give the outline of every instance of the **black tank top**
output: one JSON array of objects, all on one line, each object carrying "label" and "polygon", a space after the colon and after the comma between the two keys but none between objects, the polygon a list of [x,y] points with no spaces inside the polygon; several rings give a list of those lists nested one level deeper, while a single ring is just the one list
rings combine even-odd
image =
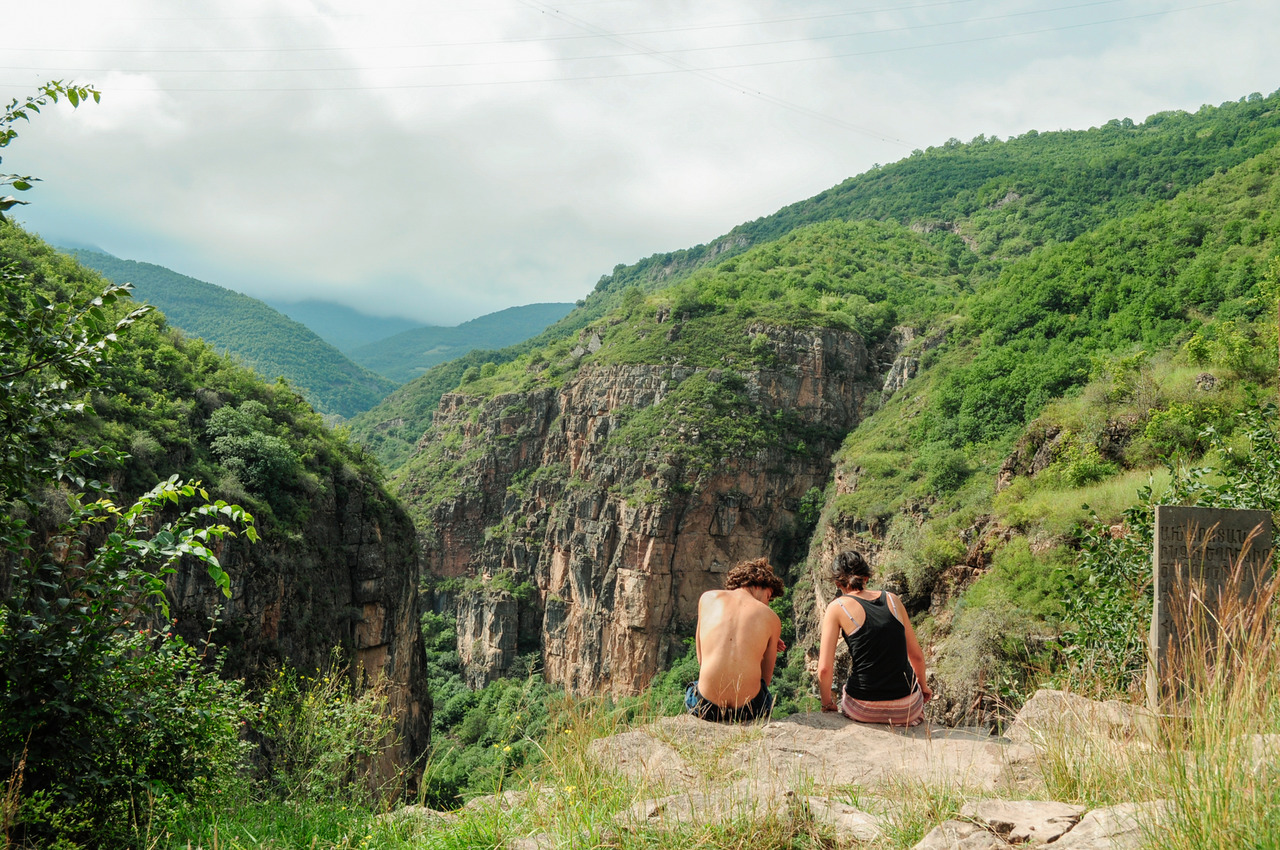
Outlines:
[{"label": "black tank top", "polygon": [[851,658],[851,672],[845,686],[846,692],[855,699],[877,701],[898,699],[910,695],[916,686],[916,679],[907,655],[904,625],[889,610],[886,593],[882,591],[877,600],[869,601],[856,596],[842,596],[859,602],[865,613],[864,624],[853,633],[844,635]]}]

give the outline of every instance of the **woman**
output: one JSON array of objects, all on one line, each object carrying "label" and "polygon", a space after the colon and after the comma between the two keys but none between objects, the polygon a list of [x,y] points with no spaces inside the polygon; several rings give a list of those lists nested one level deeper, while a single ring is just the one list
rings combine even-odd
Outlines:
[{"label": "woman", "polygon": [[[830,577],[839,590],[839,595],[827,608],[822,621],[818,674],[823,711],[838,711],[854,721],[912,727],[922,721],[924,704],[933,694],[926,681],[924,657],[915,633],[898,597],[886,591],[872,591],[865,589],[872,572],[863,557],[853,550],[837,554]],[[852,663],[850,676],[842,689],[839,705],[834,699],[832,689],[836,644],[842,634],[849,649]]]}]

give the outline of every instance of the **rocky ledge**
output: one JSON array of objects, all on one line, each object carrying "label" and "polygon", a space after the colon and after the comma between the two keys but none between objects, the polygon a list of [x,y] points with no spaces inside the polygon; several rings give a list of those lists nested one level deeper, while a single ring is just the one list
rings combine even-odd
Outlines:
[{"label": "rocky ledge", "polygon": [[[1066,692],[1045,690],[1033,695],[1003,738],[975,730],[923,726],[905,730],[855,723],[833,714],[807,713],[753,726],[714,724],[687,716],[662,718],[643,727],[589,743],[588,752],[599,768],[633,791],[630,804],[612,816],[611,829],[620,834],[675,830],[699,825],[783,822],[818,825],[841,846],[903,846],[902,826],[889,815],[912,797],[936,792],[968,800],[950,816],[929,825],[912,850],[986,850],[1016,846],[1052,845],[1063,850],[1102,850],[1147,847],[1173,824],[1172,806],[1164,800],[1134,800],[1096,808],[1045,798],[1044,758],[1060,750],[1063,738],[1084,739],[1111,752],[1151,750],[1140,711],[1116,702],[1094,702]],[[408,808],[390,817],[422,817],[452,829],[480,812],[522,810],[535,813],[542,807],[564,807],[566,788],[537,787],[474,799],[458,814]],[[1253,736],[1253,772],[1280,770],[1280,736]],[[506,837],[506,846],[523,850],[577,846],[577,836],[541,833]],[[509,821],[513,824],[548,821],[534,817]]]}]

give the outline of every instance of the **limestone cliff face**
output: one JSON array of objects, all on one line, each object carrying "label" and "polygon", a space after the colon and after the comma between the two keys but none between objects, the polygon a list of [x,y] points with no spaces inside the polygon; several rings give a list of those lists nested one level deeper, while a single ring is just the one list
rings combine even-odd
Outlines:
[{"label": "limestone cliff face", "polygon": [[281,661],[303,669],[322,669],[336,646],[352,659],[351,675],[369,684],[386,679],[402,744],[392,760],[407,766],[428,744],[431,703],[427,691],[416,597],[420,568],[413,526],[403,511],[379,485],[344,467],[318,489],[305,530],[294,538],[261,526],[262,541],[252,546],[240,539],[228,543],[219,558],[232,579],[230,600],[215,591],[201,568],[184,567],[169,581],[179,630],[190,639],[205,637],[211,615],[218,617],[214,643],[230,648],[227,673],[256,680]]},{"label": "limestone cliff face", "polygon": [[[826,486],[832,454],[847,431],[858,423],[865,398],[880,391],[861,338],[849,331],[754,326],[744,330],[768,349],[767,368],[697,369],[678,365],[585,364],[561,385],[481,400],[462,393],[446,394],[421,448],[451,463],[457,480],[443,497],[425,481],[403,483],[404,496],[426,504],[424,551],[428,573],[463,580],[458,604],[459,652],[473,685],[509,671],[520,653],[538,650],[548,678],[574,692],[636,693],[692,638],[700,593],[723,584],[723,573],[740,560],[763,555],[776,558],[795,544],[797,508],[807,490]],[[741,420],[731,413],[711,426],[686,391],[697,384],[710,396],[739,398]],[[753,422],[754,432],[725,437],[737,422]]]}]

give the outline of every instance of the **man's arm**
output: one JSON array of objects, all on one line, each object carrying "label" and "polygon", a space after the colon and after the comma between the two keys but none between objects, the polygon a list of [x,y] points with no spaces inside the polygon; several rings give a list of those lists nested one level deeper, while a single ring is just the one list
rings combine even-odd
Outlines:
[{"label": "man's arm", "polygon": [[700,667],[702,663],[701,636],[701,628],[703,621],[702,610],[704,602],[706,598],[705,592],[699,601],[699,613],[695,633],[695,655]]},{"label": "man's arm", "polygon": [[780,642],[781,622],[777,614],[770,610],[768,610],[770,630],[767,640],[764,654],[761,665],[761,678],[766,686],[770,684],[776,663],[778,648]]}]

